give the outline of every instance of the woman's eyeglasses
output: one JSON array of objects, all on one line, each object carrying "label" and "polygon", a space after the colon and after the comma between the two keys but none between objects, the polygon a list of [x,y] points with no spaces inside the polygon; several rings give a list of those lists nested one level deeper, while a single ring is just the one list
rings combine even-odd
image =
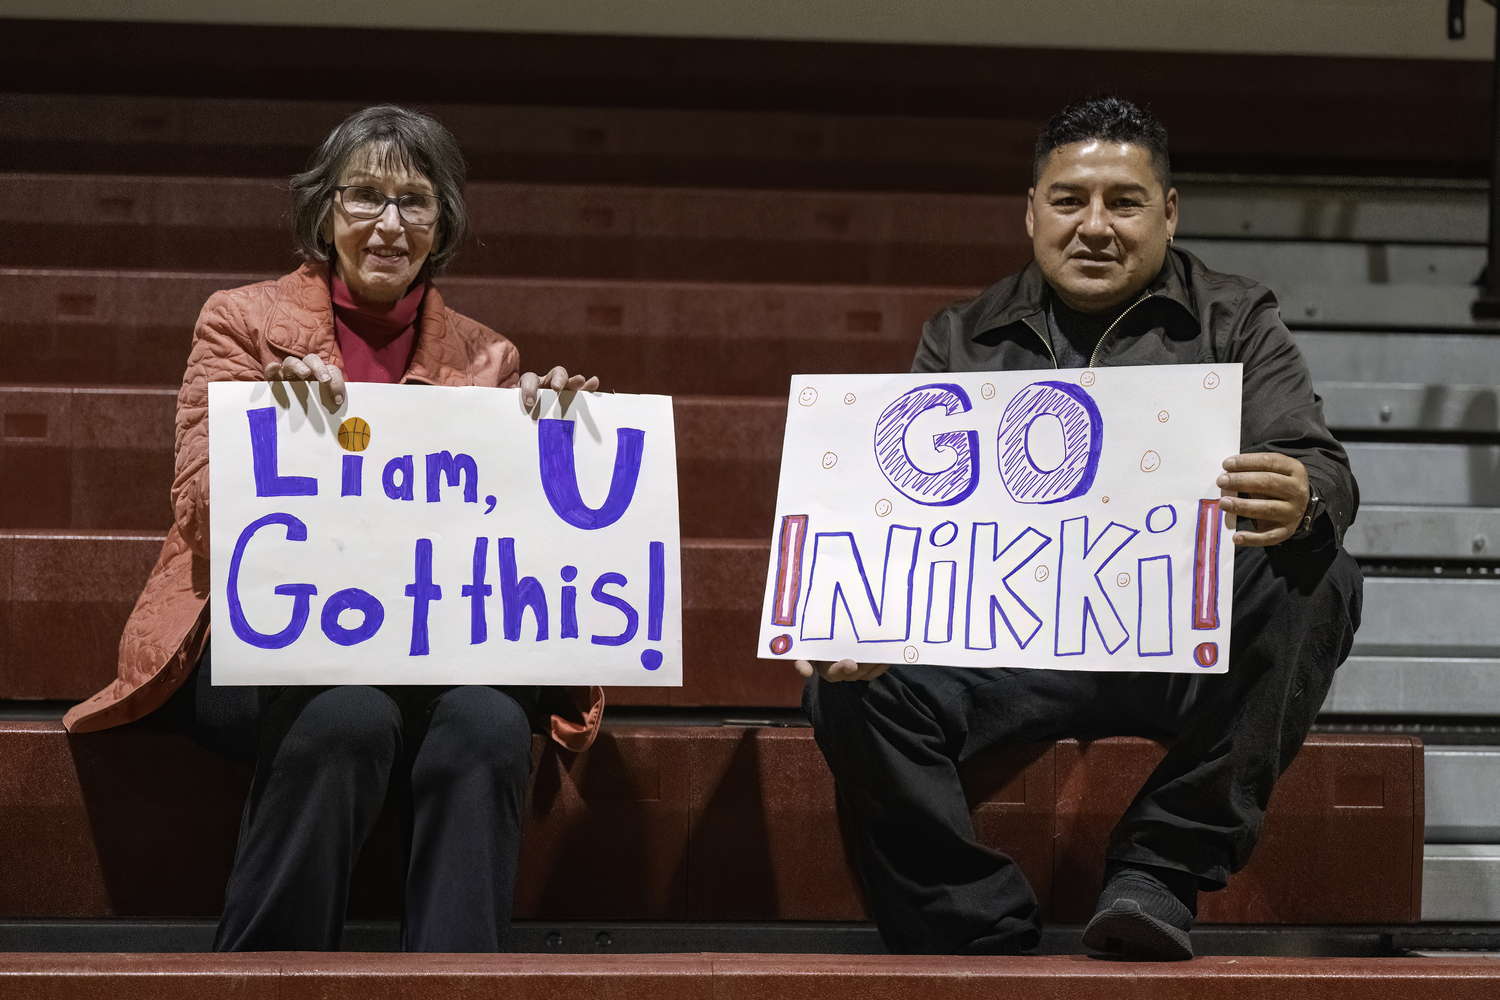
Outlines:
[{"label": "woman's eyeglasses", "polygon": [[439,218],[442,202],[436,196],[416,194],[409,194],[398,197],[390,197],[375,189],[365,186],[343,186],[334,188],[340,204],[346,213],[357,219],[373,219],[382,216],[388,204],[395,203],[401,220],[408,224],[422,226],[432,225]]}]

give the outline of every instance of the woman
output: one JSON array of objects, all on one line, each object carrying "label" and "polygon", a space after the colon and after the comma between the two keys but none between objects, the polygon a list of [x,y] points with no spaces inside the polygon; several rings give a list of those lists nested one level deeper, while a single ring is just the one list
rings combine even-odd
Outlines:
[{"label": "woman", "polygon": [[201,312],[178,403],[173,528],[121,639],[118,680],[64,717],[69,732],[88,732],[142,719],[190,734],[225,755],[255,757],[256,768],[216,941],[218,950],[322,950],[339,948],[351,869],[392,788],[403,806],[409,852],[402,944],[416,951],[496,951],[508,935],[533,730],[546,732],[569,750],[585,750],[598,730],[603,704],[601,690],[469,687],[212,688],[207,583],[209,532],[207,383],[217,380],[296,379],[323,382],[338,405],[347,380],[520,388],[528,410],[540,388],[593,390],[598,384],[555,367],[547,376],[519,375],[517,349],[497,333],[447,308],[429,281],[457,255],[467,231],[463,161],[454,138],[431,117],[384,105],[352,115],[326,138],[308,171],[292,179],[294,233],[304,265],[283,278],[214,294]]}]

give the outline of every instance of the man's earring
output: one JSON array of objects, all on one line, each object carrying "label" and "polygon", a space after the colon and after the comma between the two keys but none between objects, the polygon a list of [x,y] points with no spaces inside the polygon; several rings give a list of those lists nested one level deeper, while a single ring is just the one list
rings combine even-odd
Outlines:
[{"label": "man's earring", "polygon": [[1172,245],[1173,241],[1173,237],[1169,234],[1168,241],[1169,246]]}]

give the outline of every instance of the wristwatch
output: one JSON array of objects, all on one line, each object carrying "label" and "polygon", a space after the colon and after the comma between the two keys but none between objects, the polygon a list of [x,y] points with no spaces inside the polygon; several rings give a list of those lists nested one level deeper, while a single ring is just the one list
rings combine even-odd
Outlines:
[{"label": "wristwatch", "polygon": [[1303,517],[1297,530],[1293,533],[1292,538],[1301,538],[1311,534],[1313,525],[1316,520],[1323,512],[1325,508],[1324,502],[1315,490],[1310,490],[1310,495]]}]

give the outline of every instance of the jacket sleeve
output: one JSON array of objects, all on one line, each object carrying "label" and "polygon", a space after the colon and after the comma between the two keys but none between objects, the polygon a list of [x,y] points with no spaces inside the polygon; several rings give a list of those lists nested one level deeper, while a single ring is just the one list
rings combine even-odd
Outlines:
[{"label": "jacket sleeve", "polygon": [[940,373],[949,371],[949,344],[951,335],[950,328],[957,321],[951,309],[944,309],[923,324],[923,333],[910,369],[912,373]]},{"label": "jacket sleeve", "polygon": [[197,556],[209,557],[209,498],[207,388],[209,381],[255,381],[264,379],[263,367],[253,349],[254,337],[240,303],[228,293],[220,292],[209,298],[198,319],[176,411],[175,470],[171,499],[174,519],[185,541]]},{"label": "jacket sleeve", "polygon": [[1296,547],[1313,548],[1342,545],[1344,533],[1355,518],[1358,506],[1358,488],[1345,451],[1326,426],[1321,399],[1316,395],[1306,362],[1283,322],[1274,296],[1268,288],[1254,285],[1231,329],[1230,348],[1218,356],[1244,364],[1241,445],[1242,453],[1276,452],[1296,458],[1306,467],[1310,490],[1324,501],[1324,514],[1314,523],[1311,536],[1289,542]]}]

